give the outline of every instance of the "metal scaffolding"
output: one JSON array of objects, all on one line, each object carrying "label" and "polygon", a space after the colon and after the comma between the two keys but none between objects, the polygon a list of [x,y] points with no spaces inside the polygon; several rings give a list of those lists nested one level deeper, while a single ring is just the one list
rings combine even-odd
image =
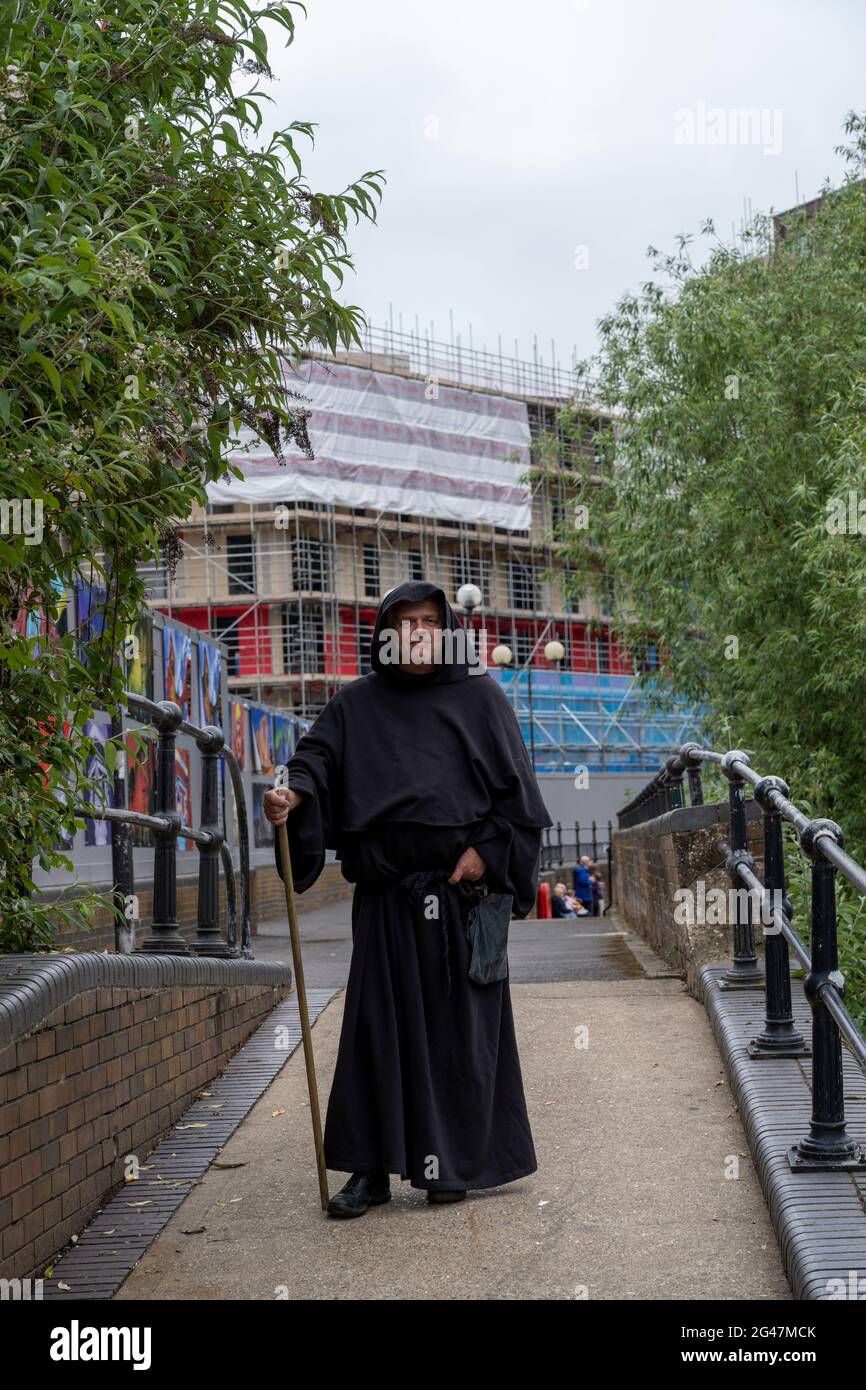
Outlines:
[{"label": "metal scaffolding", "polygon": [[[586,597],[572,598],[565,591],[560,527],[578,495],[605,482],[596,436],[609,421],[589,400],[576,394],[574,376],[536,358],[531,362],[434,340],[429,336],[370,329],[362,351],[315,357],[508,397],[525,403],[532,445],[551,435],[557,439],[555,467],[533,468],[531,526],[526,532],[369,509],[303,501],[220,504],[197,510],[181,527],[182,556],[173,577],[162,564],[143,571],[152,605],[228,644],[229,691],[311,718],[342,684],[369,669],[369,645],[375,613],[383,592],[406,579],[421,578],[440,584],[453,601],[462,583],[478,584],[484,600],[473,621],[488,631],[489,648],[501,641],[513,648],[516,669],[531,659],[534,671],[549,669],[538,639],[556,636],[565,648],[561,681],[579,681],[582,700],[593,691],[603,701],[605,681],[615,678],[629,687],[628,708],[640,704],[630,654],[610,637],[607,610]],[[575,710],[567,689],[555,720],[545,709],[545,728],[557,727],[558,766],[574,761],[578,745],[571,730],[591,725]],[[596,741],[601,755],[620,738],[609,719],[602,737],[585,740],[591,752]],[[564,432],[559,416],[564,407],[573,406],[583,427]],[[504,676],[523,724],[520,680]],[[640,735],[636,742],[657,760],[660,745],[654,736],[645,746]]]}]

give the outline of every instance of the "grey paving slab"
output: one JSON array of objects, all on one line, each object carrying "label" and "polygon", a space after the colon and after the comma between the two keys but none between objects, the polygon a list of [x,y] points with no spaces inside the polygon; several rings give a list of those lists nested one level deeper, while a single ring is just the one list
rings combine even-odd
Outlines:
[{"label": "grey paving slab", "polygon": [[[769,1216],[706,1013],[651,952],[633,952],[611,913],[597,937],[599,918],[575,934],[575,923],[515,923],[511,939],[511,987],[523,1076],[540,1169],[528,1178],[479,1193],[454,1206],[431,1206],[422,1193],[392,1178],[393,1199],[354,1221],[334,1221],[320,1210],[303,1058],[297,1050],[222,1150],[221,1159],[245,1165],[230,1170],[209,1168],[115,1295],[119,1300],[319,1299],[323,1300],[678,1299],[774,1300],[791,1298]],[[306,978],[337,980],[349,961],[336,907],[303,924]],[[343,1007],[342,993],[319,1015],[313,1034],[323,1108],[333,1073]],[[740,1161],[736,1180],[725,1176],[732,1154]],[[330,1173],[332,1193],[347,1175]]]}]

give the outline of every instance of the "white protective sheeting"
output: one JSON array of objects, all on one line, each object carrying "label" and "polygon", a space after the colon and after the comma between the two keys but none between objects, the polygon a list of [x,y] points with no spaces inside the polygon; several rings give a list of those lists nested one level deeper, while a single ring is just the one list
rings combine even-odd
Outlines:
[{"label": "white protective sheeting", "polygon": [[369,508],[445,520],[485,523],[513,530],[528,530],[530,523],[530,489],[521,479],[529,467],[529,427],[525,403],[486,393],[429,384],[423,380],[348,365],[305,361],[288,378],[290,387],[302,397],[298,405],[309,411],[308,431],[315,458],[307,459],[291,441],[285,445],[286,466],[279,465],[269,447],[248,431],[230,459],[244,470],[244,481],[230,477],[207,486],[211,502],[271,502],[303,500]]}]

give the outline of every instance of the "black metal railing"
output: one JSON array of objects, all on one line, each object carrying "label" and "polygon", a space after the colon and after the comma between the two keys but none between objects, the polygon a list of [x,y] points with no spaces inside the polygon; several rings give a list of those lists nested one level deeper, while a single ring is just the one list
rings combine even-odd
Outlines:
[{"label": "black metal railing", "polygon": [[592,821],[589,826],[582,826],[577,822],[564,826],[560,821],[544,830],[541,851],[541,866],[543,870],[566,864],[576,864],[582,855],[588,855],[595,861],[605,857],[612,839],[612,823],[608,821],[606,827],[602,827],[600,832],[596,822]]},{"label": "black metal railing", "polygon": [[677,754],[673,755],[637,795],[618,814],[618,828],[624,829],[630,828],[684,804],[684,778],[687,774],[690,796],[690,804],[694,805],[703,804],[700,760],[688,750],[699,750],[696,744],[689,743],[683,745]]},{"label": "black metal railing", "polygon": [[[113,897],[116,917],[115,944],[118,952],[127,953],[134,948],[134,932],[128,924],[127,905],[135,898],[132,826],[150,828],[155,838],[152,917],[149,936],[135,948],[146,952],[251,958],[251,913],[248,824],[241,770],[233,751],[225,746],[223,731],[215,726],[197,727],[183,719],[181,709],[170,701],[154,702],[126,691],[126,702],[137,718],[155,728],[158,735],[156,766],[156,815],[147,815],[120,807],[76,806],[77,814],[112,822]],[[192,736],[201,755],[201,823],[198,829],[183,824],[176,808],[176,741],[179,733]],[[189,838],[198,846],[199,858],[196,935],[188,943],[180,933],[177,915],[177,838]],[[239,941],[237,898],[232,856],[219,823],[219,759],[227,764],[236,808],[239,843],[241,901]],[[226,886],[226,931],[223,939],[219,908],[220,866]]]},{"label": "black metal railing", "polygon": [[596,863],[601,857],[606,861],[605,898],[604,914],[608,913],[613,905],[612,859],[613,847],[612,821],[607,821],[606,832],[601,839],[596,821],[592,821],[588,827],[583,827],[577,822],[565,827],[559,822],[543,831],[540,864],[540,872],[567,866],[576,866],[582,856],[587,855]]},{"label": "black metal railing", "polygon": [[[702,763],[715,763],[728,781],[729,841],[717,841],[734,890],[732,894],[733,960],[719,980],[720,989],[765,989],[765,1015],[762,1030],[750,1042],[748,1052],[755,1058],[812,1056],[812,1114],[808,1134],[787,1152],[791,1169],[838,1170],[866,1168],[866,1149],[846,1130],[842,1062],[843,1042],[866,1073],[866,1041],[844,1003],[845,983],[838,964],[836,877],[839,872],[862,894],[866,894],[866,871],[844,851],[842,830],[833,820],[807,817],[789,798],[789,787],[781,777],[758,775],[743,749],[720,753],[687,742],[619,815],[619,829],[627,829],[683,805],[683,778],[688,772],[693,806],[703,802],[700,774]],[[811,865],[811,951],[805,945],[792,925],[793,912],[785,881],[783,820],[796,827],[800,848]],[[795,1026],[792,1007],[789,947],[807,972],[804,985],[812,1016],[811,1047]],[[746,785],[750,785],[763,818],[763,883],[748,847]],[[761,969],[756,948],[755,916],[759,914],[765,933],[765,969]]]}]

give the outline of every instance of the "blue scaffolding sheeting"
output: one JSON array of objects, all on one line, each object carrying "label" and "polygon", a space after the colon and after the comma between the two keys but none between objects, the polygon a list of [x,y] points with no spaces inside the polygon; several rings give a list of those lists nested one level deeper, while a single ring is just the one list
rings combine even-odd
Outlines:
[{"label": "blue scaffolding sheeting", "polygon": [[499,680],[515,711],[527,746],[534,746],[536,771],[576,771],[583,766],[591,771],[624,772],[653,772],[679,745],[698,734],[701,711],[681,701],[667,702],[663,709],[656,708],[646,687],[639,687],[635,677],[538,669],[501,672],[491,668],[491,674]]}]

